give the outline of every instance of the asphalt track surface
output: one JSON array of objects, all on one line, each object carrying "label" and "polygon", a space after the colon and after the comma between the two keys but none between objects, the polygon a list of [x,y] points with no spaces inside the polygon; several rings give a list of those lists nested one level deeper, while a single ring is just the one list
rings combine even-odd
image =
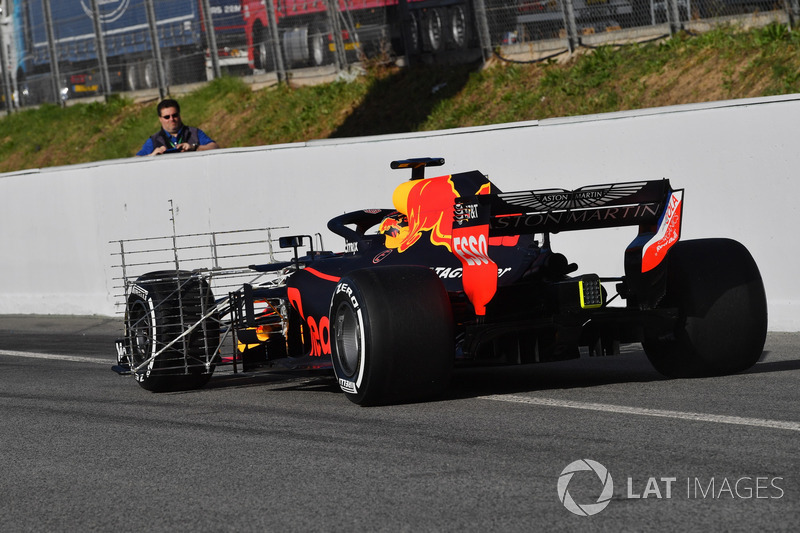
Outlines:
[{"label": "asphalt track surface", "polygon": [[201,391],[155,395],[111,371],[114,338],[121,332],[117,320],[94,317],[0,316],[0,529],[8,531],[541,531],[555,530],[628,531],[797,531],[800,514],[800,334],[770,333],[762,361],[745,374],[707,379],[667,380],[658,376],[636,345],[621,356],[520,367],[457,371],[450,392],[438,402],[363,409],[348,402],[331,377],[220,373]]}]

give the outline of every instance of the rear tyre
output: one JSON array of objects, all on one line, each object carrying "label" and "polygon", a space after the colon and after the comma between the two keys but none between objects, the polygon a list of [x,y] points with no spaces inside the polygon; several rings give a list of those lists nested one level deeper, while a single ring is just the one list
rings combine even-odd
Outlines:
[{"label": "rear tyre", "polygon": [[436,274],[425,267],[381,267],[356,271],[342,278],[335,291],[330,312],[332,356],[334,370],[340,386],[350,400],[364,406],[420,400],[442,393],[448,385],[454,356],[454,330],[452,312],[447,292]]},{"label": "rear tyre", "polygon": [[140,277],[131,288],[127,302],[125,335],[131,368],[136,379],[143,388],[155,392],[162,392],[198,388],[206,385],[214,370],[215,353],[219,342],[219,325],[213,314],[189,334],[168,347],[169,343],[176,340],[188,327],[198,322],[214,306],[214,299],[206,281],[195,277],[186,272],[162,271],[150,273]]},{"label": "rear tyre", "polygon": [[678,309],[678,319],[673,331],[663,334],[651,331],[647,333],[643,345],[648,358],[657,371],[668,377],[698,377],[735,373],[752,367],[761,356],[766,337],[767,325],[767,304],[763,282],[758,268],[748,250],[740,243],[727,239],[703,239],[678,242],[667,255],[667,282],[666,295],[658,307]]}]

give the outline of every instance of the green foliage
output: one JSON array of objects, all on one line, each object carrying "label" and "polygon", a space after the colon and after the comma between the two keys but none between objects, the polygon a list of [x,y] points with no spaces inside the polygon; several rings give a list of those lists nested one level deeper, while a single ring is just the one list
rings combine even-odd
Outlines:
[{"label": "green foliage", "polygon": [[754,30],[752,34],[754,42],[759,46],[765,46],[777,43],[781,43],[790,40],[790,32],[788,26],[774,22],[764,27]]}]

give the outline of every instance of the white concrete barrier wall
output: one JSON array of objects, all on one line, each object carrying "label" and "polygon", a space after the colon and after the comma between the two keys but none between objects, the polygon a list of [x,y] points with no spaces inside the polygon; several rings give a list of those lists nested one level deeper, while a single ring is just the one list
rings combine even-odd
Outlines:
[{"label": "white concrete barrier wall", "polygon": [[[342,250],[344,241],[325,230],[327,219],[344,212],[367,207],[390,207],[393,188],[409,177],[408,171],[390,171],[389,161],[409,157],[442,156],[447,165],[429,170],[429,176],[479,169],[503,190],[562,187],[667,177],[675,187],[686,189],[682,238],[729,237],[745,243],[759,264],[767,289],[771,331],[800,331],[800,285],[796,282],[800,256],[796,224],[799,216],[800,174],[800,94],[608,114],[432,132],[234,149],[151,158],[134,158],[0,175],[0,314],[115,314],[114,276],[118,276],[111,253],[119,249],[109,241],[172,234],[168,200],[174,203],[178,234],[290,225],[289,233],[323,233],[326,249]],[[620,276],[624,249],[637,233],[633,227],[555,235],[552,244],[580,266],[580,271]]]}]

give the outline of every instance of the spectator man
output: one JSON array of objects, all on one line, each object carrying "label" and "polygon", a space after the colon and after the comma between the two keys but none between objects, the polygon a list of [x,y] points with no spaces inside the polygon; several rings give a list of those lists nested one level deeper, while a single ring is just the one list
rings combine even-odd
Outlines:
[{"label": "spectator man", "polygon": [[158,104],[157,111],[161,125],[161,130],[148,138],[136,156],[150,156],[176,152],[201,151],[219,148],[218,144],[199,128],[185,126],[182,122],[180,115],[180,107],[177,101],[170,99],[165,99]]}]

